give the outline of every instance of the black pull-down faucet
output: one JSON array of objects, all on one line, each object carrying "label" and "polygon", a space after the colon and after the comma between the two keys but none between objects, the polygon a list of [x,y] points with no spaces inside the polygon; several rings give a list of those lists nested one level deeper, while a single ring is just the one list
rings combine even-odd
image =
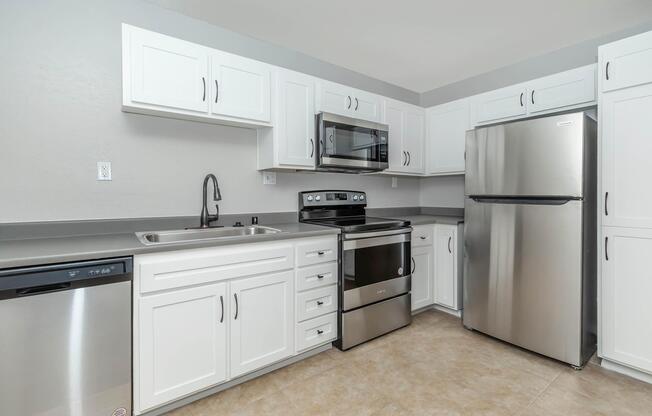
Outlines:
[{"label": "black pull-down faucet", "polygon": [[221,195],[217,179],[214,174],[208,174],[205,178],[203,184],[203,203],[200,220],[200,228],[208,228],[211,222],[216,222],[219,218],[219,206],[220,205],[216,204],[216,212],[214,215],[208,213],[207,198],[207,188],[209,180],[212,180],[213,184],[213,200],[216,202],[222,200]]}]

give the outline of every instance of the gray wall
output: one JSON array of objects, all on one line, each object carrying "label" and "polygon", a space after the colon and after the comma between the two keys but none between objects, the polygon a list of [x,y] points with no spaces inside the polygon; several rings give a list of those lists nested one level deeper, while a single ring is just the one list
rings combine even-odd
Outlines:
[{"label": "gray wall", "polygon": [[[263,185],[260,173],[256,171],[256,138],[253,130],[130,114],[121,112],[121,52],[120,23],[125,22],[257,58],[262,58],[331,79],[404,99],[401,90],[309,58],[255,41],[137,0],[0,1],[0,115],[0,222],[199,215],[201,203],[201,181],[206,173],[214,172],[219,179],[224,199],[220,205],[223,213],[296,211],[298,191],[324,187],[361,189],[368,192],[370,207],[419,205],[419,179],[399,179],[399,188],[391,188],[391,178],[332,174],[279,174],[275,186]],[[97,161],[112,161],[113,182],[99,182],[95,180]]]},{"label": "gray wall", "polygon": [[556,73],[597,62],[597,56],[598,46],[640,33],[652,30],[652,22],[587,41],[505,67],[467,79],[438,88],[421,94],[421,106],[429,107],[492,90]]}]

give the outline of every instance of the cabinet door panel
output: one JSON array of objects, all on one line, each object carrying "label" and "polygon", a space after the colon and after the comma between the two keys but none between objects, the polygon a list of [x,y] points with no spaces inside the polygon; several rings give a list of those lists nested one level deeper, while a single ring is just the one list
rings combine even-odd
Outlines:
[{"label": "cabinet door panel", "polygon": [[489,92],[474,97],[474,106],[476,115],[475,120],[478,124],[493,123],[501,120],[525,115],[527,112],[527,91],[525,85],[520,84]]},{"label": "cabinet door panel", "polygon": [[456,255],[456,247],[457,243],[456,236],[456,226],[444,225],[436,224],[435,229],[435,303],[445,306],[452,309],[458,309],[458,297]]},{"label": "cabinet door panel", "polygon": [[129,61],[124,63],[127,100],[135,102],[172,109],[186,110],[201,113],[208,113],[208,50],[201,46],[163,35],[127,26],[123,26],[124,47],[128,48],[127,57]]},{"label": "cabinet door panel", "polygon": [[317,81],[317,112],[328,112],[348,116],[352,116],[353,112],[353,99],[351,89],[342,85],[325,81]]},{"label": "cabinet door panel", "polygon": [[466,131],[470,128],[470,106],[468,98],[454,102],[431,108],[427,110],[428,128],[428,173],[432,174],[455,173],[463,173],[465,168],[464,152]]},{"label": "cabinet door panel", "polygon": [[409,109],[405,113],[405,119],[403,139],[404,147],[408,154],[408,162],[407,167],[409,172],[422,174],[425,173],[424,153],[425,127],[425,119],[423,110]]},{"label": "cabinet door panel", "polygon": [[403,147],[404,118],[405,114],[401,105],[392,101],[385,100],[384,117],[384,121],[389,127],[388,149],[389,161],[389,171],[396,172],[403,172],[406,170],[407,156]]},{"label": "cabinet door panel", "polygon": [[139,374],[140,386],[134,386],[139,389],[141,411],[147,409],[222,382],[227,379],[226,344],[226,322],[228,318],[226,291],[226,283],[218,283],[143,297],[139,299],[138,345],[136,352],[139,358]]},{"label": "cabinet door panel", "polygon": [[354,117],[376,122],[380,121],[380,99],[372,94],[357,90],[352,91],[353,97],[353,102],[351,107]]},{"label": "cabinet door panel", "polygon": [[647,32],[642,34],[624,39],[607,45],[599,47],[600,77],[602,91],[605,92],[648,83],[652,82],[652,48],[652,32]]},{"label": "cabinet door panel", "polygon": [[528,109],[531,114],[554,109],[558,109],[569,106],[584,104],[588,105],[596,100],[596,65],[593,64],[556,74],[529,82]]},{"label": "cabinet door panel", "polygon": [[231,348],[231,376],[235,377],[255,370],[290,356],[294,353],[294,341],[293,296],[294,292],[293,279],[294,275],[293,271],[283,272],[238,280],[230,282],[231,326],[230,342]]},{"label": "cabinet door panel", "polygon": [[652,327],[649,323],[649,318],[652,314],[652,303],[649,298],[652,291],[652,262],[649,257],[652,252],[652,230],[625,229],[606,227],[603,231],[603,238],[609,238],[606,246],[608,261],[602,252],[601,317],[602,353],[604,357],[652,373]]},{"label": "cabinet door panel", "polygon": [[279,150],[279,164],[297,166],[314,167],[315,163],[314,155],[315,149],[315,118],[314,95],[314,78],[291,71],[279,70],[276,87],[276,94],[278,94],[278,107],[274,110],[279,112],[277,123],[273,128],[277,129]]},{"label": "cabinet door panel", "polygon": [[652,154],[652,142],[649,131],[649,118],[652,113],[652,83],[645,86],[616,91],[604,94],[601,99],[602,147],[601,151],[602,165],[602,190],[601,203],[606,205],[601,211],[604,225],[652,228],[652,193],[647,191],[644,185],[648,178],[652,178],[652,166],[649,155]]},{"label": "cabinet door panel", "polygon": [[411,293],[412,311],[431,305],[434,301],[434,294],[433,253],[433,246],[426,246],[424,247],[417,247],[412,249],[412,286]]},{"label": "cabinet door panel", "polygon": [[271,68],[266,64],[226,53],[214,52],[211,57],[211,63],[212,81],[210,86],[211,90],[211,110],[213,114],[267,122],[271,120]]}]

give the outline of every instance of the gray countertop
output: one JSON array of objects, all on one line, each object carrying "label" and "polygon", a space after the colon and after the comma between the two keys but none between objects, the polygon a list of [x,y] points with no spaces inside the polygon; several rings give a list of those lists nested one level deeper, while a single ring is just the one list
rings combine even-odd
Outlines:
[{"label": "gray countertop", "polygon": [[297,238],[340,234],[338,229],[307,224],[295,223],[286,223],[282,224],[263,224],[281,230],[281,233],[233,237],[218,239],[168,244],[145,245],[138,240],[134,232],[128,232],[65,236],[53,236],[32,238],[0,240],[0,269],[85,260],[106,258],[165,251],[267,241],[275,241],[292,238]]},{"label": "gray countertop", "polygon": [[464,221],[464,217],[452,216],[430,215],[411,215],[409,216],[395,216],[393,217],[410,221],[411,225],[416,226],[421,225],[441,223],[442,224],[450,224],[455,225]]}]

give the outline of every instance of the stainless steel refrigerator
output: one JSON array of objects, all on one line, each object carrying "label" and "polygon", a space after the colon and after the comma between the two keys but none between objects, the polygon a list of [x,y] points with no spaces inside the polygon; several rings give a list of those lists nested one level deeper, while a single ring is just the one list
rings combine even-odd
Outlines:
[{"label": "stainless steel refrigerator", "polygon": [[464,306],[463,315],[464,326],[578,367],[586,363],[596,348],[596,258],[597,244],[596,179],[597,127],[595,109],[479,128],[468,132],[466,137]]}]

